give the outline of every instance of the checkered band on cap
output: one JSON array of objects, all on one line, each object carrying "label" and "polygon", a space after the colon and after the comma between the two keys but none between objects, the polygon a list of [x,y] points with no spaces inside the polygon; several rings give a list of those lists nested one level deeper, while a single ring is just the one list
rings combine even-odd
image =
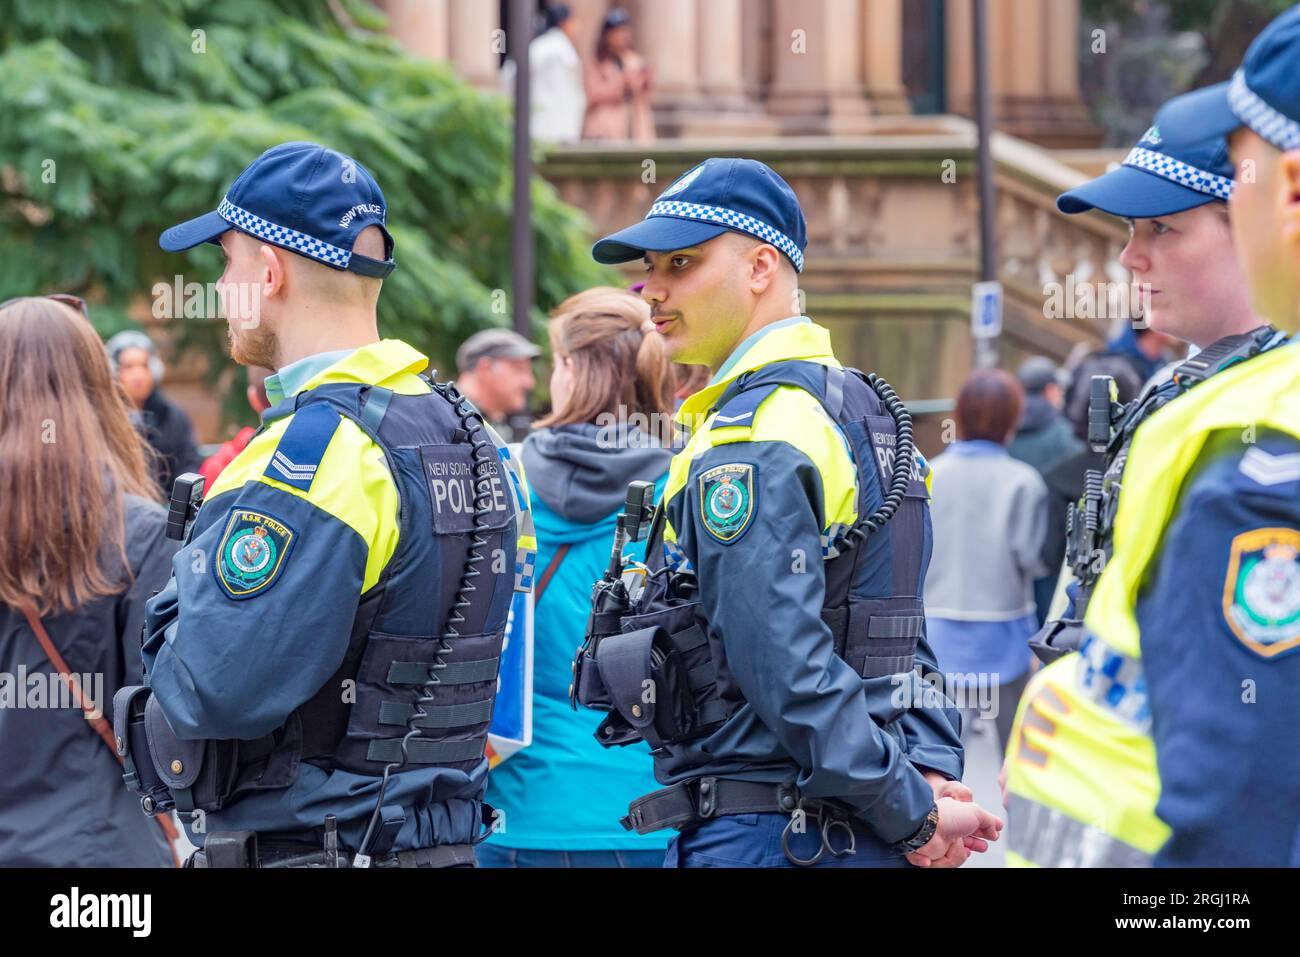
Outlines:
[{"label": "checkered band on cap", "polygon": [[1188,188],[1226,201],[1231,197],[1234,184],[1231,179],[1203,170],[1164,154],[1135,146],[1125,159],[1123,165],[1144,170]]},{"label": "checkered band on cap", "polygon": [[660,216],[718,223],[736,230],[740,230],[775,246],[791,259],[799,273],[803,268],[803,254],[788,236],[763,221],[731,209],[706,205],[674,201],[659,201],[654,204],[645,218]]},{"label": "checkered band on cap", "polygon": [[1279,112],[1264,101],[1247,86],[1243,71],[1238,68],[1229,87],[1228,98],[1230,108],[1244,124],[1277,148],[1284,151],[1300,148],[1300,123]]},{"label": "checkered band on cap", "polygon": [[351,259],[351,251],[322,241],[306,234],[273,223],[235,205],[224,197],[217,209],[218,214],[236,227],[272,243],[338,268],[346,269]]}]

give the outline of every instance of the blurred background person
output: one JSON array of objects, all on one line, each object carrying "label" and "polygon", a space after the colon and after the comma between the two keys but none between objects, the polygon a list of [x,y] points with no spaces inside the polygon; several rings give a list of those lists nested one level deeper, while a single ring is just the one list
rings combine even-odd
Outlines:
[{"label": "blurred background person", "polygon": [[487,329],[470,336],[458,349],[456,357],[458,372],[455,385],[485,417],[507,443],[515,440],[515,430],[509,422],[510,417],[527,410],[529,394],[536,384],[532,364],[543,350],[511,329]]},{"label": "blurred background person", "polygon": [[[175,546],[164,537],[166,514],[145,461],[145,450],[112,377],[104,346],[86,318],[62,299],[24,298],[0,306],[0,543],[0,673],[28,676],[0,691],[0,866],[91,867],[167,867],[176,863],[160,821],[142,815],[138,800],[123,787],[122,771],[111,747],[79,706],[53,707],[54,695],[70,694],[58,678],[60,658],[78,681],[88,705],[111,724],[111,698],[120,686],[141,683],[141,635],[145,600],[167,582]],[[31,700],[19,708],[11,697],[31,694],[31,680],[39,676],[48,692],[44,707]]]},{"label": "blurred background person", "polygon": [[[1046,527],[1046,487],[1035,469],[1010,457],[1006,448],[1020,420],[1024,397],[1018,382],[1003,370],[989,369],[973,372],[959,392],[955,410],[957,441],[932,461],[934,494],[931,509],[935,545],[924,587],[927,635],[944,674],[978,674],[991,685],[1001,748],[1005,747],[1018,702],[1029,673],[1031,654],[1027,642],[1037,629],[1032,583],[1044,572],[1041,559]],[[967,685],[963,707],[970,718],[976,689]]]},{"label": "blurred background person", "polygon": [[1155,376],[1174,355],[1175,338],[1150,327],[1136,329],[1126,321],[1120,332],[1111,338],[1105,347],[1086,354],[1072,367],[1070,383],[1065,396],[1065,414],[1077,437],[1086,442],[1088,405],[1092,376],[1109,375],[1115,379],[1119,403],[1126,403],[1137,397],[1148,380]]},{"label": "blurred background person", "polygon": [[[529,43],[530,132],[533,140],[546,143],[567,143],[581,140],[587,107],[583,63],[574,43],[581,31],[581,21],[565,3],[546,6],[542,12],[542,32]],[[504,96],[513,97],[516,63],[512,58],[504,63],[500,78],[500,89]]]},{"label": "blurred background person", "polygon": [[[551,382],[553,409],[524,441],[521,454],[531,491],[538,543],[535,621],[533,743],[492,771],[486,801],[504,813],[505,828],[477,849],[481,866],[526,867],[662,867],[669,832],[641,835],[623,830],[618,822],[631,800],[657,786],[645,743],[605,750],[593,737],[600,715],[570,706],[571,661],[586,629],[592,585],[608,568],[616,521],[631,480],[654,481],[661,495],[671,454],[673,383],[662,339],[653,329],[649,306],[635,294],[611,287],[598,287],[571,297],[555,309],[549,330],[555,366]],[[635,427],[642,415],[647,429]]]},{"label": "blurred background person", "polygon": [[651,142],[656,136],[649,98],[651,71],[645,60],[632,49],[631,16],[624,10],[615,8],[606,15],[597,44],[594,58],[585,62],[584,81],[587,104],[583,135],[587,139],[629,139],[639,142]]},{"label": "blurred background person", "polygon": [[[1008,449],[1010,456],[1033,467],[1045,481],[1059,463],[1087,450],[1084,443],[1077,438],[1063,416],[1064,390],[1060,380],[1061,372],[1052,360],[1040,356],[1030,358],[1020,365],[1017,376],[1025,397],[1020,423]],[[1065,504],[1056,500],[1060,497],[1049,495],[1047,527],[1041,561],[1046,572],[1034,582],[1036,616],[1040,627],[1048,613],[1065,553]]]},{"label": "blurred background person", "polygon": [[[224,443],[202,463],[200,471],[205,480],[205,488],[211,488],[220,474],[229,463],[242,452],[257,431],[256,427],[245,426],[234,437]],[[247,383],[245,394],[248,404],[259,417],[270,405],[266,391],[265,383],[272,370],[250,365],[247,369]]]},{"label": "blurred background person", "polygon": [[170,494],[174,478],[182,473],[199,471],[201,457],[195,444],[191,422],[187,414],[164,395],[161,389],[164,367],[156,346],[148,336],[139,331],[127,330],[117,334],[108,340],[106,347],[114,372],[132,407],[131,419],[156,454],[151,461],[154,479],[165,499]]}]

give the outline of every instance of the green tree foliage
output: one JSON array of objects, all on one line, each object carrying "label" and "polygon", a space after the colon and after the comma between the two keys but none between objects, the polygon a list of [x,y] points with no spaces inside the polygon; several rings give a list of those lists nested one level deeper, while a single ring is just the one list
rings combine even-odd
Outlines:
[{"label": "green tree foliage", "polygon": [[[91,301],[95,320],[105,333],[131,324],[129,312],[148,300],[154,283],[181,274],[186,282],[213,282],[220,275],[220,252],[210,245],[176,256],[158,249],[158,234],[167,226],[212,209],[241,169],[267,147],[289,140],[315,140],[354,156],[373,173],[385,192],[399,267],[385,284],[379,310],[382,335],[405,338],[447,365],[459,340],[480,327],[509,324],[511,181],[511,104],[458,81],[446,66],[407,56],[387,34],[383,14],[359,0],[0,0],[0,298],[52,291],[79,292]],[[588,257],[588,226],[580,213],[562,203],[547,182],[533,179],[538,312],[584,286],[611,278]],[[225,322],[176,321],[179,341],[219,358]]]}]

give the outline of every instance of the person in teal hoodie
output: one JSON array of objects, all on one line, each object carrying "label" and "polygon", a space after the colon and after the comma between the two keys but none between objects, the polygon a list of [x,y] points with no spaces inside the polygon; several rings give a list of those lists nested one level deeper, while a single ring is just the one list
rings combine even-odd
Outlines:
[{"label": "person in teal hoodie", "polygon": [[[486,801],[500,813],[494,835],[477,850],[481,867],[661,867],[670,832],[643,835],[624,831],[618,823],[631,799],[658,787],[645,743],[606,750],[592,736],[602,714],[570,707],[571,662],[585,630],[592,586],[608,566],[617,518],[632,480],[654,481],[660,496],[673,449],[673,377],[660,335],[654,330],[648,305],[632,292],[603,286],[570,297],[553,312],[550,333],[555,370],[551,380],[552,414],[540,420],[522,445],[522,459],[532,494],[538,549],[534,610],[533,743],[491,771]],[[644,549],[634,544],[625,554]]]}]

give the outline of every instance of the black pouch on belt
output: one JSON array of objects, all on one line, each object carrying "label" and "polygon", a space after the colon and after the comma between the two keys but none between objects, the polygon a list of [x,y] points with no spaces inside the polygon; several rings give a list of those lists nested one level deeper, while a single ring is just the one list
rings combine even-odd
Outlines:
[{"label": "black pouch on belt", "polygon": [[183,739],[176,736],[156,698],[151,695],[144,707],[144,722],[153,768],[171,794],[177,810],[182,812],[219,810],[233,791],[236,774],[237,742],[206,739]]},{"label": "black pouch on belt", "polygon": [[174,803],[165,784],[155,768],[148,744],[144,713],[146,704],[151,698],[151,690],[147,685],[121,687],[113,697],[113,727],[116,751],[123,760],[123,778],[128,790],[141,797],[143,810],[150,814],[171,809]]},{"label": "black pouch on belt", "polygon": [[[617,715],[654,749],[683,739],[693,732],[696,724],[686,671],[667,631],[658,626],[602,639],[595,661]],[[598,730],[598,740],[603,740]]]}]

